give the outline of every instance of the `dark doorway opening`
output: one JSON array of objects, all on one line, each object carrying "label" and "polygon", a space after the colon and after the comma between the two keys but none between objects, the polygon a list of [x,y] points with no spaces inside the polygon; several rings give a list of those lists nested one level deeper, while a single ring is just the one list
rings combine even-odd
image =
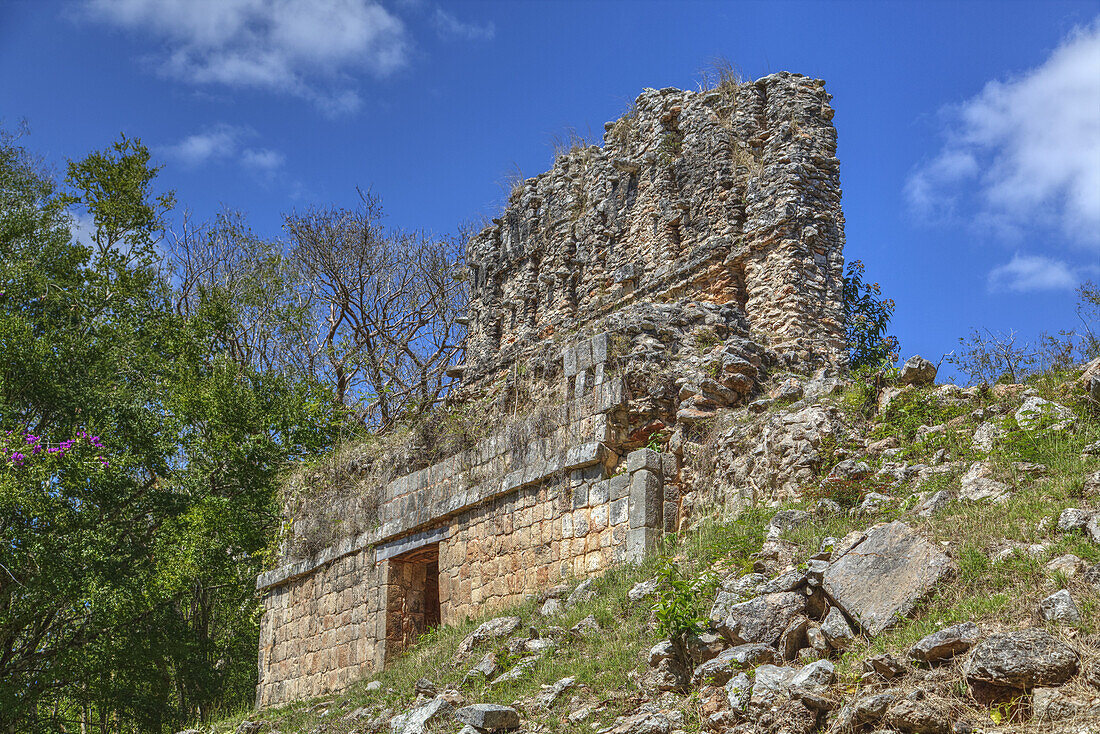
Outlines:
[{"label": "dark doorway opening", "polygon": [[426,545],[390,559],[387,590],[386,645],[386,659],[412,645],[418,637],[441,622],[439,587],[439,544]]}]

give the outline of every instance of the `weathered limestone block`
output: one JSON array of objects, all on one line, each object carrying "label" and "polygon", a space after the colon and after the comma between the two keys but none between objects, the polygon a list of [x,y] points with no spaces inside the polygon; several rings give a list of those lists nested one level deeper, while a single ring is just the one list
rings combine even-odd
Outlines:
[{"label": "weathered limestone block", "polygon": [[906,615],[943,579],[953,571],[953,563],[939,548],[902,522],[898,521],[868,529],[865,540],[831,563],[824,573],[822,586],[828,598],[869,634],[877,635]]}]

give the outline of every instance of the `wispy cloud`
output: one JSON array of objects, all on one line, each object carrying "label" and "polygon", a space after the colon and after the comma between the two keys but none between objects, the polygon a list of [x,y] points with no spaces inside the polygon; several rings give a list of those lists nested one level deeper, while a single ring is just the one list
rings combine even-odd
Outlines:
[{"label": "wispy cloud", "polygon": [[241,152],[241,160],[242,164],[251,169],[270,174],[281,168],[285,162],[285,156],[281,153],[277,151],[269,149],[247,149]]},{"label": "wispy cloud", "polygon": [[248,132],[245,128],[221,124],[199,133],[192,134],[173,144],[159,149],[165,156],[178,161],[188,167],[195,168],[215,160],[231,158],[237,154],[239,142]]},{"label": "wispy cloud", "polygon": [[495,35],[495,26],[491,21],[483,24],[462,21],[441,7],[436,6],[430,19],[438,35],[444,39],[454,39],[470,41],[483,41],[492,40]]},{"label": "wispy cloud", "polygon": [[988,282],[990,290],[996,292],[1006,291],[1019,293],[1039,291],[1072,289],[1082,280],[1081,276],[1065,263],[1043,256],[1022,256],[1017,254],[1007,263],[993,269],[989,275]]},{"label": "wispy cloud", "polygon": [[285,156],[281,152],[268,148],[246,147],[245,142],[257,134],[249,128],[224,124],[218,124],[200,132],[187,136],[176,143],[158,148],[158,152],[167,158],[178,162],[189,168],[195,168],[214,162],[234,162],[254,173],[271,176],[281,169],[285,162]]},{"label": "wispy cloud", "polygon": [[373,0],[85,0],[86,16],[123,28],[152,33],[166,40],[166,51],[155,60],[161,72],[195,85],[221,85],[233,88],[254,88],[293,95],[310,101],[329,114],[355,110],[362,104],[351,75],[360,70],[382,78],[403,66],[408,60],[409,42],[404,23]]},{"label": "wispy cloud", "polygon": [[[977,96],[943,111],[945,144],[935,157],[913,170],[904,192],[918,217],[956,222],[965,210],[967,219],[998,238],[1014,239],[1033,231],[1060,232],[1068,244],[1100,249],[1100,17],[1089,26],[1074,30],[1040,66],[1007,81],[990,81]],[[1065,283],[1066,270],[1059,270],[1054,261],[1040,258],[1016,258],[992,274],[1010,290],[1034,289],[1029,284]]]}]

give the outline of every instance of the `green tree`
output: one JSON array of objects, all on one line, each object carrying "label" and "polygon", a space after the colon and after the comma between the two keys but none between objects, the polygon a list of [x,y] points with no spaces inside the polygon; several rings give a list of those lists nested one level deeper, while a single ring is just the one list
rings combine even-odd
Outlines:
[{"label": "green tree", "polygon": [[[286,292],[279,268],[261,268],[249,275],[246,289],[213,282],[185,297],[167,275],[157,246],[173,196],[152,194],[156,170],[141,142],[127,138],[70,166],[65,195],[11,137],[0,141],[0,473],[0,723],[0,731],[160,732],[250,701],[255,681],[258,606],[253,586],[278,519],[276,485],[286,463],[329,449],[344,420],[330,391],[311,378],[283,370],[242,353],[231,336],[272,326],[252,319],[262,292]],[[72,240],[67,206],[81,207],[95,224],[91,247]]]},{"label": "green tree", "polygon": [[853,371],[863,367],[877,368],[897,362],[899,345],[897,338],[888,334],[889,322],[896,306],[892,299],[882,297],[880,285],[876,282],[868,283],[864,281],[865,267],[860,259],[849,263],[844,283],[843,293],[846,321],[846,335],[849,352],[849,366]]},{"label": "green tree", "polygon": [[[115,244],[96,253],[71,239],[66,205],[71,202],[10,137],[0,144],[0,336],[0,431],[43,449],[47,456],[83,434],[109,436],[102,469],[91,475],[84,464],[46,463],[30,475],[11,452],[2,468],[0,534],[6,540],[1,551],[7,581],[0,589],[0,720],[10,728],[20,724],[28,730],[49,731],[43,705],[55,727],[68,717],[89,718],[87,700],[117,676],[87,665],[101,661],[106,638],[148,612],[142,583],[148,576],[148,549],[159,517],[172,498],[154,491],[156,479],[169,464],[172,450],[157,418],[160,391],[149,378],[153,361],[143,345],[157,342],[164,332],[155,315],[165,312],[165,301],[149,260],[137,267],[122,264]],[[115,243],[139,242],[137,237],[115,239]]]}]

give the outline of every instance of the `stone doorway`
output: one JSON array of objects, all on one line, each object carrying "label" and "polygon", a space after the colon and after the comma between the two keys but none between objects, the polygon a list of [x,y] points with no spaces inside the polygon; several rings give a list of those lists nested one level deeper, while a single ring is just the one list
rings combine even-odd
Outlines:
[{"label": "stone doorway", "polygon": [[439,587],[439,543],[434,543],[420,547],[389,559],[388,564],[386,619],[386,656],[387,660],[413,644],[419,636],[428,630],[440,624],[441,618]]}]

